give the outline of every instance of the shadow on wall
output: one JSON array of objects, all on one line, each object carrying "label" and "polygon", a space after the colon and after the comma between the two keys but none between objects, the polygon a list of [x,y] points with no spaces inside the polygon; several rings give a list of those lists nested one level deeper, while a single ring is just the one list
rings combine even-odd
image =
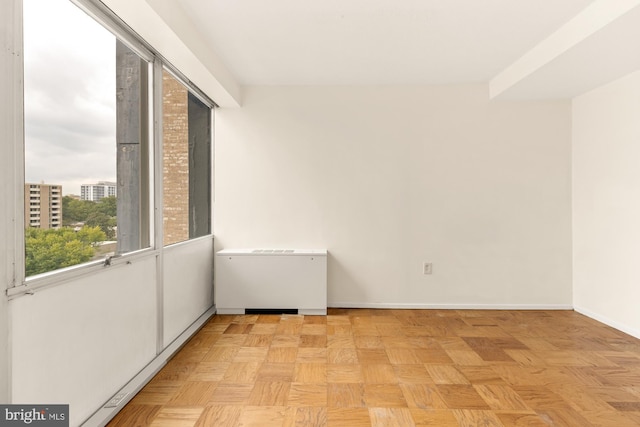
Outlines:
[{"label": "shadow on wall", "polygon": [[339,293],[337,291],[339,287],[344,295],[346,292],[350,301],[357,302],[367,301],[366,285],[357,282],[349,271],[329,249],[328,253],[327,266],[328,271],[327,274],[327,303],[330,308],[337,304],[341,306],[347,301],[336,301],[332,296]]}]

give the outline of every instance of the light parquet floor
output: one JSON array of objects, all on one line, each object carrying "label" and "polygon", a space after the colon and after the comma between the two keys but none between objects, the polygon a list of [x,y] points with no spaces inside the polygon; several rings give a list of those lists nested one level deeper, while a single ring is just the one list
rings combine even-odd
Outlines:
[{"label": "light parquet floor", "polygon": [[450,426],[640,426],[640,341],[572,311],[483,311],[330,309],[328,316],[265,315],[214,316],[132,401],[112,420],[109,426],[185,426],[276,427],[317,426],[375,427]]}]

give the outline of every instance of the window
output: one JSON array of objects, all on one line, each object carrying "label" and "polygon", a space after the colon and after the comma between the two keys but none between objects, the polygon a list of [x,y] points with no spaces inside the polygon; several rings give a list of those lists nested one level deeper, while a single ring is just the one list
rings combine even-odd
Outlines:
[{"label": "window", "polygon": [[162,134],[163,166],[163,224],[164,246],[203,236],[211,233],[211,109],[181,82],[169,72],[164,69],[162,86],[163,98]]},{"label": "window", "polygon": [[[25,277],[104,258],[111,253],[101,249],[114,245],[103,245],[107,241],[116,241],[115,253],[121,254],[150,247],[149,178],[150,174],[149,89],[150,63],[69,0],[24,0],[25,192],[25,214],[35,211],[41,213],[37,221],[25,220]],[[83,187],[87,184],[97,186],[98,197],[89,199]]]},{"label": "window", "polygon": [[[108,255],[126,254],[146,248],[157,248],[211,234],[212,102],[179,73],[163,62],[150,48],[132,34],[98,0],[23,0],[24,32],[24,132],[25,174],[24,197],[25,247],[25,278],[87,263],[97,264]],[[154,204],[162,207],[162,225],[151,209]],[[162,190],[154,191],[153,177],[161,181]],[[153,147],[161,148],[162,156],[154,156]],[[153,243],[152,235],[162,237]]]}]

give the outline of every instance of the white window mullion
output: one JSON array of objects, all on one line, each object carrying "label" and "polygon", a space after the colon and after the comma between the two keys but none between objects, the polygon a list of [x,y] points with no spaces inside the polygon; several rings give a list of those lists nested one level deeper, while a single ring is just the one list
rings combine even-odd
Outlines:
[{"label": "white window mullion", "polygon": [[24,246],[22,235],[17,232],[24,229],[24,205],[23,201],[24,173],[23,102],[23,82],[22,11],[22,0],[7,0],[0,2],[0,18],[2,31],[0,35],[0,45],[2,49],[0,64],[0,138],[3,142],[0,146],[0,196],[1,202],[0,227],[0,235],[3,236],[0,251],[0,257],[3,287],[13,287],[23,282]]}]

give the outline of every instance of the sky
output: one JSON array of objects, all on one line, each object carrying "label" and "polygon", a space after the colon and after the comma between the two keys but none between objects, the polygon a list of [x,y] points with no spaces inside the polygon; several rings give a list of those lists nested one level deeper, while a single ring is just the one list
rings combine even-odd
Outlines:
[{"label": "sky", "polygon": [[116,144],[115,37],[68,0],[24,0],[25,115],[25,182],[63,185],[63,194],[80,194],[80,185],[95,183],[99,181],[116,181]]}]

